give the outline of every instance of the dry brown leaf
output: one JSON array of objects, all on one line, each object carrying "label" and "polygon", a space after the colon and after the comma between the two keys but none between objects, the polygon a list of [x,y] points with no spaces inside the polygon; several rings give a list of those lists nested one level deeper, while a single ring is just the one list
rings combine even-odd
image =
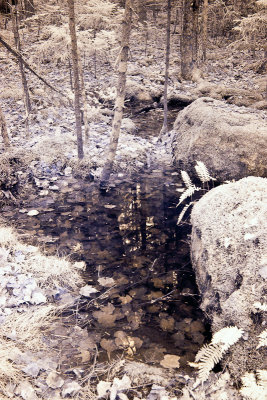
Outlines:
[{"label": "dry brown leaf", "polygon": [[176,355],[172,355],[168,354],[166,356],[165,354],[163,360],[160,361],[160,365],[164,367],[165,368],[171,369],[174,368],[179,368],[180,366],[180,365],[179,361],[180,357]]}]

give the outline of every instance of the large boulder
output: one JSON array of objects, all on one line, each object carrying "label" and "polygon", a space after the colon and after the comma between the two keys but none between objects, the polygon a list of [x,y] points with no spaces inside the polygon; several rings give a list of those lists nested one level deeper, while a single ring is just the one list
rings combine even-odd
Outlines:
[{"label": "large boulder", "polygon": [[200,98],[180,112],[174,124],[172,133],[173,137],[172,148],[175,165],[193,174],[194,170],[195,161],[200,161],[204,162],[212,175],[221,181],[236,179],[237,180],[249,175],[267,177],[267,168],[266,164],[267,154],[267,125],[266,116],[263,112],[239,107],[227,104],[225,102],[208,98]]},{"label": "large boulder", "polygon": [[247,177],[237,182],[222,185],[211,190],[198,201],[193,208],[191,216],[192,227],[191,250],[192,264],[196,274],[196,278],[202,299],[201,307],[210,320],[213,333],[226,326],[234,325],[244,330],[246,340],[242,340],[235,345],[232,355],[232,359],[227,361],[232,368],[236,376],[247,370],[265,368],[267,362],[261,357],[262,348],[256,349],[258,342],[258,336],[266,327],[266,313],[260,311],[254,304],[258,302],[262,304],[266,303],[267,285],[267,179],[256,177]]}]

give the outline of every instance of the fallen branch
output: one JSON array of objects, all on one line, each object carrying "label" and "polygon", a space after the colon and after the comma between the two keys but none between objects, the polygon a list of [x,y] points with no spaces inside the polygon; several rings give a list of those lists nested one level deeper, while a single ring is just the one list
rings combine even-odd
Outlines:
[{"label": "fallen branch", "polygon": [[59,90],[57,89],[48,82],[36,72],[33,69],[23,58],[20,52],[14,49],[0,36],[0,43],[12,54],[24,64],[25,68],[26,68],[31,72],[40,80],[52,90],[60,94],[66,98],[68,98],[68,96]]}]

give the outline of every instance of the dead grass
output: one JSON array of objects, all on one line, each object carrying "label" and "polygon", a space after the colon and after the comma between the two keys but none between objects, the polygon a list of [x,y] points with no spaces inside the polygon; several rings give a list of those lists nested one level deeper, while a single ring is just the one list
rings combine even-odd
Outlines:
[{"label": "dead grass", "polygon": [[60,258],[53,256],[44,256],[37,247],[32,246],[28,246],[19,241],[18,237],[13,229],[8,227],[0,227],[0,247],[7,249],[12,254],[17,250],[19,250],[26,255],[25,261],[23,261],[23,273],[30,273],[35,279],[39,287],[53,288],[64,287],[74,291],[82,284],[82,279],[79,272],[75,266],[75,264],[73,264],[65,258]]},{"label": "dead grass", "polygon": [[43,336],[43,332],[49,329],[56,318],[56,313],[58,312],[58,308],[54,305],[44,305],[40,306],[35,306],[30,308],[23,312],[14,312],[6,318],[5,322],[1,326],[1,335],[0,340],[4,341],[5,338],[12,337],[16,345],[22,350],[28,349],[32,351],[39,350],[45,346],[42,340]]},{"label": "dead grass", "polygon": [[[42,336],[49,330],[57,318],[57,314],[61,312],[63,307],[55,304],[46,304],[43,305],[24,307],[23,311],[17,311],[13,309],[11,314],[6,317],[5,321],[1,324],[0,337],[0,399],[3,400],[7,397],[6,387],[7,383],[11,382],[16,384],[27,378],[20,372],[12,362],[12,353],[17,354],[28,350],[33,351],[48,350]],[[13,256],[17,251],[21,251],[25,256],[24,260],[19,262],[19,265],[23,273],[28,273],[32,275],[36,281],[39,287],[66,287],[73,291],[77,290],[78,286],[82,284],[82,279],[77,268],[72,263],[67,260],[49,256],[49,257],[44,256],[37,247],[27,245],[20,242],[19,237],[12,228],[2,226],[0,229],[0,248],[3,254],[3,263],[18,264],[17,260]],[[82,398],[87,399],[93,399],[88,388],[87,394]]]},{"label": "dead grass", "polygon": [[4,339],[0,337],[0,361],[1,359],[0,366],[0,386],[1,400],[3,400],[7,397],[3,397],[2,393],[5,393],[6,389],[6,385],[12,380],[14,383],[18,383],[20,381],[22,374],[15,368],[10,360],[10,356],[11,352],[15,350],[15,344],[11,342],[8,342]]}]

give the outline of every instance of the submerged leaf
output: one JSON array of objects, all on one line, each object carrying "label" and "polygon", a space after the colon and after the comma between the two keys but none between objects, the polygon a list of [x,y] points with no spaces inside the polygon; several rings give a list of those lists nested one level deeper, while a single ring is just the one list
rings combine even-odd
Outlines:
[{"label": "submerged leaf", "polygon": [[90,297],[91,295],[92,294],[98,292],[98,290],[94,288],[94,287],[90,285],[85,285],[87,286],[82,287],[79,292],[80,294],[81,295],[85,297]]},{"label": "submerged leaf", "polygon": [[160,361],[160,365],[167,369],[178,368],[180,367],[180,365],[179,361],[180,357],[176,355],[167,354],[166,356],[165,354],[163,360]]}]

